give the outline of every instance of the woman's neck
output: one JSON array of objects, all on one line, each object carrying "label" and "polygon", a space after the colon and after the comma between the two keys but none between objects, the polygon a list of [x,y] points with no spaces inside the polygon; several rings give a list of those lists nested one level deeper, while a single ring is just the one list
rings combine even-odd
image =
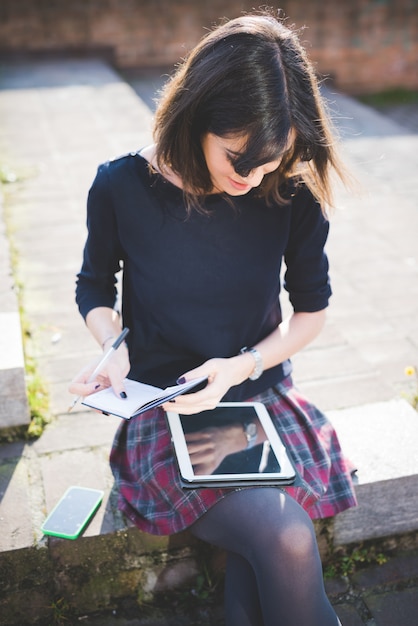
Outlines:
[{"label": "woman's neck", "polygon": [[160,169],[157,162],[156,153],[156,144],[152,144],[141,150],[140,154],[143,158],[147,160],[154,170],[160,174],[165,179],[177,187],[183,189],[182,179],[169,168]]}]

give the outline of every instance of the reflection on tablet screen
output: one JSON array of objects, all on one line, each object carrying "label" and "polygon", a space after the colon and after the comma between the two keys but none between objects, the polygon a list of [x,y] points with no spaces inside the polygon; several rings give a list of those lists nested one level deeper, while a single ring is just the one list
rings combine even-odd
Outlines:
[{"label": "reflection on tablet screen", "polygon": [[[252,406],[239,407],[233,411],[228,407],[219,406],[212,410],[203,412],[196,415],[179,415],[185,437],[188,452],[193,469],[195,475],[241,475],[271,473],[280,473],[281,467],[257,414]],[[249,449],[245,431],[247,424],[255,424],[256,428],[255,440]]]}]

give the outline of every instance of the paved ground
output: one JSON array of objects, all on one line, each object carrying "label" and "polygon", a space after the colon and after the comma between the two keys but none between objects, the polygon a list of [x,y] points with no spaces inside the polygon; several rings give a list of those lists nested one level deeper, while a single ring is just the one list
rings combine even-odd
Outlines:
[{"label": "paved ground", "polygon": [[[45,510],[49,510],[76,474],[79,483],[105,488],[108,494],[112,485],[106,458],[116,424],[113,419],[77,411],[68,417],[68,380],[97,351],[75,310],[73,291],[85,235],[85,198],[98,163],[110,157],[135,149],[150,141],[152,91],[161,83],[161,77],[128,77],[137,93],[106,65],[96,60],[69,60],[63,61],[7,63],[0,71],[0,157],[23,179],[6,188],[8,217],[18,257],[19,279],[23,286],[24,311],[32,334],[31,347],[43,377],[49,382],[54,419],[41,438],[30,446],[19,443],[0,446],[0,465],[8,470],[1,475],[2,498],[0,513],[6,529],[0,538],[0,550],[20,550],[41,539],[39,529]],[[338,188],[338,204],[328,245],[334,293],[327,329],[317,341],[294,359],[295,377],[303,391],[328,412],[392,400],[411,390],[403,372],[406,365],[418,363],[418,263],[417,248],[418,216],[418,143],[416,110],[408,118],[409,124],[402,125],[348,98],[327,92],[342,139],[343,152],[362,188],[356,195]],[[330,591],[345,626],[415,626],[418,609],[418,556],[399,556],[382,568],[369,568],[349,580],[330,583]],[[110,506],[108,502],[89,528],[90,535],[110,531]],[[144,620],[123,621],[102,617],[84,623],[146,625]],[[172,618],[152,625],[182,623]]]}]

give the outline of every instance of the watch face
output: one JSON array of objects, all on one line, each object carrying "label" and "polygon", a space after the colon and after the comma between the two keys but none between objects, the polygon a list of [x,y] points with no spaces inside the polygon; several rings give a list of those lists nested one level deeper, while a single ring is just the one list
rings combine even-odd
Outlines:
[{"label": "watch face", "polygon": [[247,435],[251,438],[255,437],[257,433],[257,428],[255,423],[251,422],[247,424],[246,423],[245,430]]}]

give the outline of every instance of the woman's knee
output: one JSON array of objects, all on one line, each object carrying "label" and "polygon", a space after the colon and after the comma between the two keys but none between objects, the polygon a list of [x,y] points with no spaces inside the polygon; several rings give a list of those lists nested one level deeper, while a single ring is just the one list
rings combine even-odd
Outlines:
[{"label": "woman's knee", "polygon": [[306,559],[317,554],[317,545],[314,527],[308,515],[299,504],[286,494],[282,493],[279,501],[269,493],[265,493],[265,502],[259,536],[263,537],[264,549],[275,552],[291,559]]},{"label": "woman's knee", "polygon": [[281,528],[277,538],[278,550],[281,554],[292,560],[306,560],[316,556],[317,552],[317,543],[313,527],[310,521],[294,521],[291,525],[287,525]]},{"label": "woman's knee", "polygon": [[284,492],[275,488],[257,488],[233,492],[217,504],[196,523],[191,529],[194,534],[201,539],[239,553],[250,560],[258,554],[274,553],[293,554],[295,558],[312,553],[315,549],[316,541],[312,523],[309,517],[299,504]]}]

